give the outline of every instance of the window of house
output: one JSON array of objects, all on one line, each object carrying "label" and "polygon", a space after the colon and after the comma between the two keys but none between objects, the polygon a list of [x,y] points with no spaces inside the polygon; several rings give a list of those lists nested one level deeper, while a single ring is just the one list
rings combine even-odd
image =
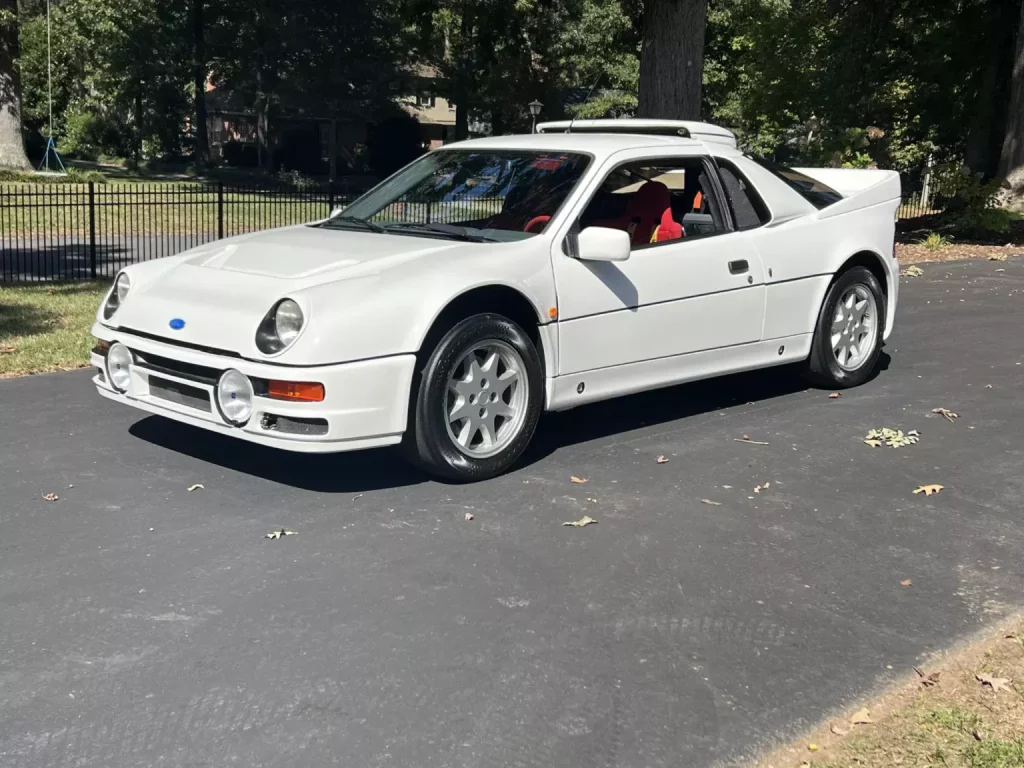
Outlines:
[{"label": "window of house", "polygon": [[420,93],[417,97],[417,106],[432,108],[436,105],[436,98],[434,95],[426,93]]},{"label": "window of house", "polygon": [[580,216],[580,227],[599,226],[623,230],[630,235],[634,248],[720,234],[727,231],[724,214],[704,158],[686,157],[634,161],[618,166],[609,173]]},{"label": "window of house", "polygon": [[767,223],[771,218],[771,214],[763,200],[750,183],[734,165],[726,160],[718,159],[717,162],[722,182],[733,216],[737,229],[742,230],[755,228]]}]

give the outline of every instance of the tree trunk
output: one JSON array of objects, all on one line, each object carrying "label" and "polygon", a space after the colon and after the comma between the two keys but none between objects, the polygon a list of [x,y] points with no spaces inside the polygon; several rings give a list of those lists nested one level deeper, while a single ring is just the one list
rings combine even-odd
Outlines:
[{"label": "tree trunk", "polygon": [[31,166],[25,153],[22,129],[20,80],[16,64],[19,57],[19,30],[17,12],[17,0],[0,0],[0,167],[7,167],[21,170],[30,170]]},{"label": "tree trunk", "polygon": [[986,58],[980,81],[965,150],[965,164],[973,171],[981,174],[987,181],[996,175],[1004,133],[1003,129],[1009,92],[1009,84],[1005,75],[1011,69],[1014,51],[1014,35],[1019,19],[1019,0],[992,0],[987,4],[989,24],[986,51],[979,53]]},{"label": "tree trunk", "polygon": [[208,74],[205,48],[204,11],[205,0],[192,0],[192,20],[194,49],[193,54],[194,82],[195,93],[194,100],[194,156],[197,172],[203,172],[208,165],[210,156],[208,124],[205,96],[206,92],[206,83]]},{"label": "tree trunk", "polygon": [[1022,4],[1010,85],[1010,97],[1004,137],[997,175],[1007,180],[1014,191],[1014,196],[1019,197],[1024,189],[1024,2]]},{"label": "tree trunk", "polygon": [[644,29],[640,63],[638,116],[648,118],[679,119],[699,119],[701,110],[704,42],[708,0],[645,0],[643,25]]}]

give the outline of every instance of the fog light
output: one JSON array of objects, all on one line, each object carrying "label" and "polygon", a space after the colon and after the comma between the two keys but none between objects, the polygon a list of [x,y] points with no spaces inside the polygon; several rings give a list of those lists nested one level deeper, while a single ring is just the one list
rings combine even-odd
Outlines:
[{"label": "fog light", "polygon": [[239,371],[230,369],[221,376],[217,386],[216,396],[219,410],[224,419],[235,426],[242,426],[248,421],[251,415],[254,394],[252,385],[249,379]]},{"label": "fog light", "polygon": [[116,341],[110,347],[106,358],[107,378],[113,388],[120,393],[125,393],[129,388],[131,377],[132,354],[126,346]]}]

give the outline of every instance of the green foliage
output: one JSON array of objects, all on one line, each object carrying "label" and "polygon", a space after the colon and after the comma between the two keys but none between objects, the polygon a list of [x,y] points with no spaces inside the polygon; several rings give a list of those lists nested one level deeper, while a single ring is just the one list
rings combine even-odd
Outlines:
[{"label": "green foliage", "polygon": [[964,760],[968,768],[1024,768],[1024,738],[1014,741],[996,740],[986,740],[968,747],[964,752]]},{"label": "green foliage", "polygon": [[1003,179],[984,180],[982,174],[973,172],[964,166],[952,165],[937,169],[933,175],[935,188],[941,190],[941,195],[936,195],[936,204],[945,211],[942,217],[943,228],[962,236],[971,237],[1008,233],[1014,218],[1014,214],[999,207],[999,198],[1006,185]]},{"label": "green foliage", "polygon": [[932,251],[944,249],[952,245],[953,238],[936,232],[932,232],[917,242],[918,244]]}]

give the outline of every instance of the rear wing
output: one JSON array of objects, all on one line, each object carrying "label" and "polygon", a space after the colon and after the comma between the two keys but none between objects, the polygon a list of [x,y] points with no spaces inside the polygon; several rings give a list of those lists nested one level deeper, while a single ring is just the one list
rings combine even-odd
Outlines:
[{"label": "rear wing", "polygon": [[894,203],[894,213],[902,197],[900,175],[896,171],[872,169],[794,168],[793,170],[805,175],[841,194],[843,199],[820,210],[818,218],[827,218],[849,212],[887,203]]},{"label": "rear wing", "polygon": [[696,121],[621,118],[623,119],[612,119],[563,120],[541,123],[536,126],[537,133],[605,133],[674,136],[715,143],[736,148],[737,142],[735,134],[723,127]]}]

